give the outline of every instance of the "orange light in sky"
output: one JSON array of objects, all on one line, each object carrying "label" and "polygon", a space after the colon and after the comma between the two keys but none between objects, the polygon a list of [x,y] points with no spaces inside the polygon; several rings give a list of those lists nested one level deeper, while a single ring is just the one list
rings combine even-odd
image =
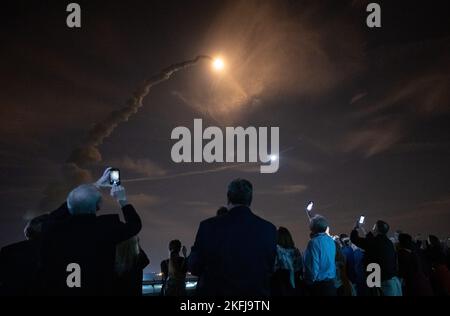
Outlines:
[{"label": "orange light in sky", "polygon": [[215,58],[212,63],[213,69],[217,71],[222,71],[224,69],[225,65],[225,64],[222,58]]}]

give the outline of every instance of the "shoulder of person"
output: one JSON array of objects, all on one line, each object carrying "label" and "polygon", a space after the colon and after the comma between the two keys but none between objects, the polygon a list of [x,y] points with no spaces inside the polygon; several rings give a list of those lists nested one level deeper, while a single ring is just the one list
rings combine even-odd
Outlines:
[{"label": "shoulder of person", "polygon": [[55,218],[50,218],[45,222],[43,223],[42,230],[43,239],[47,240],[53,238],[55,238],[51,236],[57,235],[63,233],[67,230],[67,228],[71,226],[74,221],[74,217],[69,214],[68,216],[61,217],[57,219]]},{"label": "shoulder of person", "polygon": [[6,255],[10,253],[14,253],[30,246],[30,245],[29,241],[25,240],[24,241],[20,241],[9,245],[7,245],[0,249],[0,254],[2,255]]},{"label": "shoulder of person", "polygon": [[105,225],[118,224],[122,223],[118,214],[109,214],[105,215],[97,216],[96,219],[99,224]]},{"label": "shoulder of person", "polygon": [[214,225],[215,225],[220,222],[224,220],[223,219],[226,215],[227,214],[220,216],[216,216],[210,217],[201,221],[199,227],[208,227]]},{"label": "shoulder of person", "polygon": [[167,265],[169,261],[169,259],[165,259],[161,261],[160,265]]},{"label": "shoulder of person", "polygon": [[71,215],[68,209],[67,202],[64,202],[55,210],[47,214],[50,219],[55,219],[55,220],[59,219],[63,219],[71,216]]},{"label": "shoulder of person", "polygon": [[270,222],[257,215],[253,213],[253,214],[255,218],[260,224],[265,226],[268,229],[276,232],[277,230],[276,226]]},{"label": "shoulder of person", "polygon": [[132,204],[130,203],[127,204],[122,207],[122,211],[136,211],[136,210]]}]

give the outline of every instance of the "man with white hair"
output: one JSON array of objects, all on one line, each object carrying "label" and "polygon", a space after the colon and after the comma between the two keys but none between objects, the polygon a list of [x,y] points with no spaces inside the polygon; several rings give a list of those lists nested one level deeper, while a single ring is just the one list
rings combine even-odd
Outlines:
[{"label": "man with white hair", "polygon": [[[108,215],[96,216],[96,212],[100,209],[102,199],[99,188],[105,186],[109,177],[109,167],[100,180],[95,184],[82,184],[70,192],[67,198],[67,213],[49,226],[44,234],[42,251],[43,283],[45,293],[52,295],[106,295],[111,294],[114,273],[115,251],[117,244],[138,234],[141,229],[141,220],[132,205],[128,203],[124,188],[119,185],[112,185],[110,194],[121,206],[125,222],[121,221],[118,215]],[[67,272],[68,266],[74,263],[80,267],[81,280],[80,287],[68,287],[67,278],[71,272]]]},{"label": "man with white hair", "polygon": [[84,184],[79,186],[70,192],[67,198],[67,205],[69,213],[73,215],[94,214],[99,209],[101,201],[101,194],[99,190],[93,185],[89,184]]},{"label": "man with white hair", "polygon": [[[49,213],[47,219],[43,222],[42,227],[42,232],[44,233],[48,230],[62,221],[66,220],[72,215],[68,208],[68,203],[66,199],[56,210]],[[105,169],[103,174],[96,182],[91,185],[83,185],[77,188],[71,192],[76,191],[83,191],[82,188],[88,186],[92,187],[93,186],[100,190],[100,189],[105,188],[110,188],[111,186],[109,182],[110,170],[112,169],[109,167]],[[101,200],[100,200],[98,204],[101,205]],[[68,199],[71,198],[69,193]],[[79,188],[82,190],[77,190]],[[101,199],[101,194],[99,198]],[[99,191],[96,192],[100,193]]]}]

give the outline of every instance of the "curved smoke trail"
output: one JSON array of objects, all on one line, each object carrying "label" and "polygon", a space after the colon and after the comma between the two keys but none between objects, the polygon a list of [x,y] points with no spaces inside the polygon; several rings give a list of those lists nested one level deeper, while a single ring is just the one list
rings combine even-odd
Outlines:
[{"label": "curved smoke trail", "polygon": [[211,59],[211,56],[199,55],[196,58],[171,65],[149,79],[145,81],[141,88],[136,91],[128,101],[126,106],[119,110],[111,112],[107,118],[97,124],[88,132],[88,136],[84,143],[83,147],[75,149],[70,156],[67,162],[79,164],[83,165],[87,162],[100,161],[101,157],[97,147],[103,143],[104,139],[110,136],[110,135],[119,124],[126,121],[143,106],[143,100],[148,94],[151,88],[158,84],[167,80],[175,73],[179,71],[195,64],[201,59]]},{"label": "curved smoke trail", "polygon": [[99,162],[103,159],[98,148],[106,138],[108,138],[117,126],[126,121],[143,106],[143,101],[150,91],[151,88],[169,79],[175,73],[181,70],[194,65],[202,59],[212,60],[211,56],[203,55],[199,55],[193,59],[173,64],[162,70],[157,74],[146,80],[140,88],[134,92],[133,96],[127,101],[126,106],[118,110],[112,112],[103,120],[94,125],[92,129],[88,131],[87,137],[81,146],[72,151],[69,157],[62,167],[63,182],[59,183],[54,183],[50,185],[45,189],[43,198],[39,204],[39,209],[47,211],[57,206],[65,197],[69,190],[80,183],[92,181],[92,177],[89,170],[85,169],[89,164]]}]

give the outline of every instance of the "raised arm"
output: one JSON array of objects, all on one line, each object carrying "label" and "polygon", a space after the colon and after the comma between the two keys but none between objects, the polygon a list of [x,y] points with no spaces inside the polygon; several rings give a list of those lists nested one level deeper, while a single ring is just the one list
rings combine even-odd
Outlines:
[{"label": "raised arm", "polygon": [[111,194],[118,202],[121,206],[125,222],[118,225],[114,228],[113,238],[118,242],[124,241],[136,235],[141,231],[142,225],[140,217],[137,213],[133,206],[129,203],[126,197],[125,190],[122,186],[114,185],[111,190]]},{"label": "raised arm", "polygon": [[360,237],[358,231],[356,227],[352,230],[352,231],[350,235],[350,239],[353,244],[362,249],[366,250],[368,246],[368,243],[367,238],[364,238]]}]

